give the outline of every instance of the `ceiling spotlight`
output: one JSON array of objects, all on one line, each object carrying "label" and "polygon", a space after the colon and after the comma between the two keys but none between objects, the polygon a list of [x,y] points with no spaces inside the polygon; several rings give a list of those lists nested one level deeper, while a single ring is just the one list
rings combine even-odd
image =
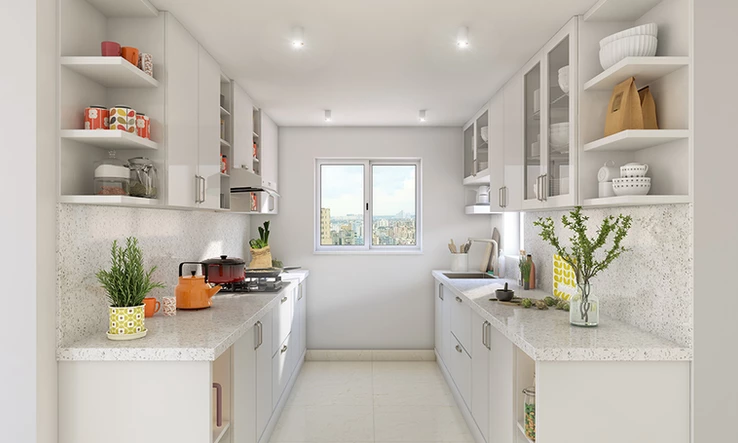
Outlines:
[{"label": "ceiling spotlight", "polygon": [[292,29],[292,46],[297,49],[298,49],[304,46],[304,32],[303,27],[297,26]]},{"label": "ceiling spotlight", "polygon": [[324,116],[325,114],[325,120],[326,122],[330,122],[332,121],[331,110],[325,110]]},{"label": "ceiling spotlight", "polygon": [[468,28],[469,27],[463,26],[459,28],[457,35],[457,45],[460,49],[464,49],[468,47],[469,47],[469,43],[468,32],[469,32]]},{"label": "ceiling spotlight", "polygon": [[421,123],[426,122],[426,110],[420,110],[419,113],[419,120]]}]

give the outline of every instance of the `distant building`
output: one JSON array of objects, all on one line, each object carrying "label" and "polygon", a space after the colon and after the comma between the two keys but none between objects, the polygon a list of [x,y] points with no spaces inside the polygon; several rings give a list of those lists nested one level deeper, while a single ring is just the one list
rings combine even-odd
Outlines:
[{"label": "distant building", "polygon": [[330,245],[334,244],[333,239],[331,233],[331,225],[330,208],[321,208],[320,226],[321,228],[321,245]]}]

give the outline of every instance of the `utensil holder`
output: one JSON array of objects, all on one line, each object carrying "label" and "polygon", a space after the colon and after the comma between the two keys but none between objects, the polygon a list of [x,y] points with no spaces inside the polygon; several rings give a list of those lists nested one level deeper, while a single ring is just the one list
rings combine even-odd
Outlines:
[{"label": "utensil holder", "polygon": [[468,253],[455,253],[457,254],[452,254],[451,259],[451,272],[468,272]]}]

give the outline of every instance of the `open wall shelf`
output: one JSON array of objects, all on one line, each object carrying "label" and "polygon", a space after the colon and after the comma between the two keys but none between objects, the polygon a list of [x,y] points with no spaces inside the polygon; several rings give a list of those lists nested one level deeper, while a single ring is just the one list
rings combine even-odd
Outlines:
[{"label": "open wall shelf", "polygon": [[159,200],[128,196],[106,195],[63,195],[58,198],[60,203],[76,204],[99,205],[133,206],[155,206],[159,204]]},{"label": "open wall shelf", "polygon": [[622,60],[584,84],[584,90],[612,90],[615,86],[631,77],[635,77],[638,88],[648,85],[657,80],[677,70],[689,65],[689,57],[656,57],[628,57]]},{"label": "open wall shelf", "polygon": [[677,140],[689,138],[689,130],[625,130],[601,139],[585,144],[583,148],[584,152],[623,151],[636,151],[656,146]]},{"label": "open wall shelf", "polygon": [[61,65],[66,67],[78,73],[103,86],[111,88],[154,88],[159,86],[159,82],[125,59],[121,57],[85,56],[61,57]]},{"label": "open wall shelf", "polygon": [[690,197],[686,195],[647,195],[635,196],[618,196],[602,198],[585,199],[583,202],[583,207],[611,207],[632,206],[655,205],[680,204],[691,203]]},{"label": "open wall shelf", "polygon": [[72,140],[100,148],[107,149],[144,149],[157,150],[159,146],[157,142],[120,130],[62,130],[60,133],[61,138]]}]

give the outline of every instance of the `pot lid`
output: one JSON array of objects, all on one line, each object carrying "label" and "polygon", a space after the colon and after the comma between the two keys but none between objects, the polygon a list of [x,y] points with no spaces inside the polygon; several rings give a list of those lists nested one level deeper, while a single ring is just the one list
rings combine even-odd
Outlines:
[{"label": "pot lid", "polygon": [[235,257],[229,257],[226,255],[222,255],[218,258],[213,258],[205,260],[201,263],[208,264],[234,265],[245,265],[245,261],[243,259]]}]

